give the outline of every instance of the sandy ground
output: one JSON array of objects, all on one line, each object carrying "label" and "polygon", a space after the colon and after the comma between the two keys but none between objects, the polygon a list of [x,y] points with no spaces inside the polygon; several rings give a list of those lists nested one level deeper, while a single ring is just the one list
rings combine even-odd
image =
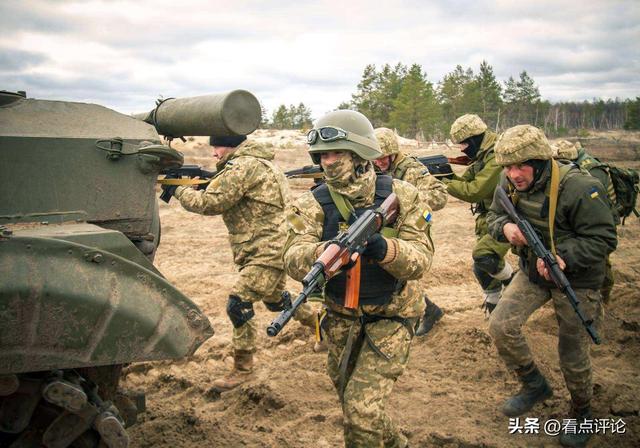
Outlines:
[{"label": "sandy ground", "polygon": [[[260,337],[255,378],[237,389],[220,395],[211,390],[211,381],[225,374],[231,366],[229,343],[231,328],[225,313],[226,298],[237,276],[231,259],[226,230],[220,217],[205,217],[185,212],[174,199],[169,205],[161,204],[162,240],[155,262],[163,274],[205,311],[217,332],[189,360],[136,364],[125,369],[124,387],[147,390],[147,411],[130,431],[134,447],[183,447],[200,446],[223,447],[342,447],[342,413],[333,388],[325,373],[326,355],[313,353],[313,337],[296,322],[291,322],[278,338]],[[518,389],[517,380],[502,366],[487,331],[487,321],[480,308],[481,292],[470,269],[474,222],[467,204],[450,197],[449,204],[435,215],[433,228],[436,252],[432,269],[421,281],[432,300],[441,306],[447,314],[428,336],[414,339],[408,369],[396,384],[387,410],[408,437],[412,446],[485,447],[559,446],[557,439],[544,434],[509,435],[508,420],[497,411],[504,398]],[[619,231],[619,247],[612,257],[618,281],[601,330],[605,343],[593,347],[595,413],[597,417],[625,421],[626,434],[595,435],[590,447],[640,447],[640,362],[640,276],[638,244],[640,221],[632,217]],[[555,396],[526,415],[544,420],[565,418],[568,408],[568,396],[557,361],[557,324],[551,308],[547,305],[533,315],[526,328],[535,358],[554,388]],[[311,163],[304,149],[304,137],[296,131],[260,131],[258,138],[278,148],[277,161],[285,170]],[[185,152],[188,162],[214,167],[204,139],[192,139],[184,145],[174,145]],[[439,153],[459,155],[454,148],[406,146],[419,155]],[[264,329],[273,316],[261,305],[256,305],[257,323]],[[296,197],[312,184],[307,180],[292,180],[291,184]],[[619,163],[640,168],[639,160]],[[290,280],[289,288],[296,292],[300,286]]]}]

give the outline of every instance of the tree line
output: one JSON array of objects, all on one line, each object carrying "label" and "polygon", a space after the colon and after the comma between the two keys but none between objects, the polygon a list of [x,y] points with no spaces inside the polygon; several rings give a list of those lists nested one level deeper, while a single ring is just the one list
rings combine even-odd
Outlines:
[{"label": "tree line", "polygon": [[477,72],[459,65],[434,86],[418,63],[408,67],[401,62],[393,67],[386,63],[378,70],[374,64],[367,65],[350,101],[342,103],[338,107],[358,110],[370,118],[375,127],[385,126],[396,129],[403,136],[422,139],[442,139],[447,137],[451,123],[462,114],[475,113],[482,117],[490,128],[499,131],[518,124],[531,124],[543,128],[548,135],[559,136],[584,129],[640,129],[640,97],[624,100],[610,100],[594,99],[590,101],[552,103],[541,98],[539,89],[534,80],[526,71],[522,71],[516,79],[512,76],[502,84],[497,80],[491,65],[483,60]]},{"label": "tree line", "polygon": [[293,105],[287,106],[282,104],[274,111],[269,119],[265,106],[262,106],[262,117],[261,128],[281,129],[308,129],[312,127],[312,114],[311,109],[306,106],[302,102],[297,106]]},{"label": "tree line", "polygon": [[[385,64],[378,69],[373,63],[365,66],[361,79],[349,101],[341,103],[337,108],[358,110],[368,117],[375,127],[389,127],[397,130],[399,134],[410,138],[443,140],[448,137],[450,125],[459,116],[466,113],[474,113],[482,117],[489,127],[499,132],[518,124],[532,124],[543,129],[547,135],[556,137],[571,133],[578,133],[582,130],[640,129],[640,97],[622,100],[617,98],[613,100],[594,99],[590,101],[552,103],[541,98],[539,89],[534,80],[526,71],[522,71],[516,79],[512,76],[502,83],[496,79],[493,67],[484,60],[476,71],[458,65],[435,85],[429,81],[421,65]],[[272,114],[269,120],[264,109],[262,126],[280,129],[304,129],[312,127],[311,110],[301,103],[297,106],[280,105]]]}]

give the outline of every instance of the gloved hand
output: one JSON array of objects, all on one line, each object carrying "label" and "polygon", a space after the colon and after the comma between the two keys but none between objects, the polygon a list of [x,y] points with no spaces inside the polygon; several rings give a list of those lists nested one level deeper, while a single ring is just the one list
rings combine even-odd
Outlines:
[{"label": "gloved hand", "polygon": [[[178,187],[177,185],[166,185],[161,185],[162,192],[160,196],[160,199],[167,203],[168,203]],[[164,179],[179,179],[180,177],[179,175],[171,174],[167,174]]]},{"label": "gloved hand", "polygon": [[367,244],[365,249],[362,255],[374,260],[379,261],[383,260],[387,254],[388,246],[386,241],[380,233],[376,233],[367,240]]}]

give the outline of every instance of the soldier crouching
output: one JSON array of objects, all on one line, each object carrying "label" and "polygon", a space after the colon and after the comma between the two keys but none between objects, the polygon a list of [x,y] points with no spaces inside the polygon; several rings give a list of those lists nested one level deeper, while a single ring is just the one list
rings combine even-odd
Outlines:
[{"label": "soldier crouching", "polygon": [[[554,253],[560,267],[576,292],[582,312],[597,325],[602,313],[600,289],[605,273],[607,255],[615,249],[617,242],[613,217],[606,199],[606,192],[600,182],[571,164],[560,164],[552,159],[552,149],[542,131],[530,125],[521,125],[507,130],[495,145],[496,162],[505,168],[499,186],[508,192],[519,214],[528,221],[540,235],[544,245]],[[558,347],[561,369],[571,396],[571,416],[579,421],[591,418],[592,378],[589,336],[567,298],[552,283],[546,266],[527,245],[526,240],[517,225],[512,222],[498,200],[494,199],[487,218],[490,233],[499,241],[509,241],[520,257],[520,270],[507,287],[490,318],[490,332],[500,355],[509,369],[516,372],[522,384],[520,392],[506,401],[501,410],[508,416],[522,415],[536,404],[552,396],[551,388],[536,366],[521,327],[536,309],[552,300],[559,327],[559,342]],[[562,433],[560,443],[567,446],[585,446],[590,436],[586,433]]]},{"label": "soldier crouching", "polygon": [[[364,211],[378,205],[393,192],[399,199],[399,215],[394,224],[371,237],[362,256],[362,268],[358,309],[352,310],[344,307],[346,273],[342,272],[328,280],[323,293],[328,312],[326,326],[328,345],[328,373],[335,386],[343,409],[345,446],[350,447],[404,447],[408,443],[385,412],[385,405],[395,382],[406,367],[415,324],[425,307],[417,280],[430,268],[433,248],[428,237],[429,213],[424,217],[417,189],[408,183],[385,176],[376,176],[371,161],[382,156],[372,127],[366,116],[354,111],[341,110],[330,113],[318,121],[308,137],[310,155],[324,170],[326,183],[305,194],[298,199],[289,218],[289,238],[284,258],[287,273],[297,280],[301,280],[329,241]],[[345,208],[350,211],[343,216]]]}]

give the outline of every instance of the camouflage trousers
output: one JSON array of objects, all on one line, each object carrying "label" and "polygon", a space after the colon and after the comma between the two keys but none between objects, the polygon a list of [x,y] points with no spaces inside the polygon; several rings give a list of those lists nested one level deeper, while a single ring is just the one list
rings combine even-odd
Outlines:
[{"label": "camouflage trousers", "polygon": [[[477,217],[475,226],[476,242],[472,252],[472,258],[476,260],[481,257],[494,257],[499,260],[498,267],[498,271],[502,270],[505,266],[505,262],[504,258],[511,247],[509,243],[501,243],[494,239],[488,232],[488,227],[486,219],[486,214],[482,214]],[[489,291],[500,290],[502,286],[500,280],[494,279],[490,279],[489,285],[481,285],[485,291]]]},{"label": "camouflage trousers", "polygon": [[[557,289],[548,289],[530,282],[526,274],[519,271],[505,290],[501,299],[490,317],[489,330],[499,354],[509,369],[513,370],[527,366],[534,361],[526,340],[522,332],[522,327],[534,311],[550,300],[552,301],[559,327],[559,340],[558,347],[561,369],[568,389],[574,401],[584,403],[590,401],[592,394],[592,374],[590,358],[590,350],[591,340],[567,298]],[[587,319],[593,319],[597,327],[602,318],[603,310],[599,291],[591,289],[575,289],[581,308]]]},{"label": "camouflage trousers", "polygon": [[[244,302],[254,303],[260,301],[267,303],[277,303],[281,301],[282,293],[285,289],[286,281],[286,273],[280,269],[258,265],[250,265],[240,268],[240,278],[233,286],[230,294],[238,296]],[[238,328],[233,327],[232,345],[234,350],[241,350],[254,352],[256,348],[256,337],[258,329],[253,318]],[[294,319],[301,321],[313,319],[315,315],[309,304],[303,304],[294,315]]]},{"label": "camouflage trousers", "polygon": [[[357,338],[361,329],[361,323],[340,317],[331,312],[327,315],[326,330],[328,345],[328,373],[336,388],[342,406],[345,446],[349,448],[356,447],[404,447],[408,444],[406,437],[400,433],[385,411],[385,405],[396,381],[403,373],[408,361],[410,344],[413,336],[403,324],[389,319],[385,319],[366,324],[366,332],[372,343],[385,355],[387,359],[374,351],[369,343],[361,338]],[[342,357],[352,326],[355,342],[343,382],[340,367]]]}]

